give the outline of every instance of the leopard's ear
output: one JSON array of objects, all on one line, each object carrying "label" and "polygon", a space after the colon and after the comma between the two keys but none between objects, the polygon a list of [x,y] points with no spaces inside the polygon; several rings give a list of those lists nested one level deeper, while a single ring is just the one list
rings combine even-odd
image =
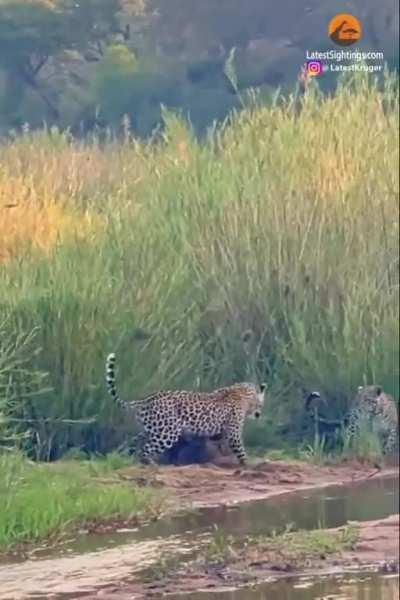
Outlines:
[{"label": "leopard's ear", "polygon": [[383,392],[383,390],[381,386],[377,385],[376,388],[377,397],[378,396],[380,396]]},{"label": "leopard's ear", "polygon": [[265,383],[261,383],[260,386],[261,393],[264,393],[265,392],[267,388],[267,384]]}]

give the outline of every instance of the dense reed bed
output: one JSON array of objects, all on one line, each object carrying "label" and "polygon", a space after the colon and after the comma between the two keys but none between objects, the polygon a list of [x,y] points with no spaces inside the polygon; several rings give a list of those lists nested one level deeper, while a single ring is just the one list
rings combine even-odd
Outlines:
[{"label": "dense reed bed", "polygon": [[300,104],[292,98],[267,107],[251,105],[199,142],[179,118],[166,113],[164,133],[149,143],[131,138],[76,141],[57,131],[25,133],[0,148],[0,407],[3,439],[15,439],[36,458],[56,458],[73,446],[90,451],[107,451],[123,442],[126,428],[106,395],[103,372],[106,353],[117,352],[120,388],[124,397],[139,397],[156,389],[177,387],[209,389],[243,379],[267,380],[271,388],[263,420],[247,429],[248,445],[268,447],[298,442],[303,433],[303,392],[318,388],[329,400],[329,413],[340,415],[359,384],[376,382],[398,397],[398,240],[398,105],[396,80],[388,75],[382,87],[365,77],[346,78],[333,97],[323,96],[312,86]]}]

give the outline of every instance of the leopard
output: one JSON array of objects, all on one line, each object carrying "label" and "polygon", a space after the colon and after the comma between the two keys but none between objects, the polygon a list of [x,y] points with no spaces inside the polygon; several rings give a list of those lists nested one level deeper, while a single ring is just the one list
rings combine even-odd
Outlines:
[{"label": "leopard", "polygon": [[367,385],[358,387],[357,393],[352,402],[349,410],[346,416],[346,429],[350,440],[353,439],[359,430],[361,421],[365,418],[375,425],[378,434],[382,442],[382,449],[384,454],[389,454],[394,451],[398,443],[398,413],[395,401],[393,397],[383,391],[381,385]]},{"label": "leopard", "polygon": [[129,401],[122,399],[117,391],[116,380],[116,354],[110,353],[106,360],[106,382],[108,391],[114,402],[120,409],[133,413],[142,428],[140,450],[142,462],[154,464],[165,451],[171,449],[183,436],[192,435],[211,438],[220,435],[238,460],[239,464],[244,465],[248,462],[243,440],[243,428],[247,418],[260,419],[263,409],[267,384],[258,385],[246,382],[238,383],[209,392],[179,390],[171,391],[159,391],[140,399]]}]

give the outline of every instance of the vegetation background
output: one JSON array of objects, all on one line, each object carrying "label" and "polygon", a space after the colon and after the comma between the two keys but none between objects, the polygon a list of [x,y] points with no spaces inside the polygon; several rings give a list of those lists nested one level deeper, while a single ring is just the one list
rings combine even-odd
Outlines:
[{"label": "vegetation background", "polygon": [[[130,440],[130,427],[114,408],[104,388],[104,359],[109,351],[117,352],[122,396],[136,398],[160,388],[210,389],[239,380],[267,380],[271,388],[263,420],[247,428],[247,445],[261,449],[309,443],[311,431],[303,409],[305,392],[318,388],[328,400],[327,416],[340,417],[359,384],[375,382],[399,397],[398,278],[398,95],[396,75],[388,73],[378,81],[364,75],[342,77],[333,93],[323,93],[313,81],[302,96],[295,80],[307,46],[321,49],[331,8],[324,1],[306,11],[302,2],[289,19],[289,2],[281,4],[282,13],[268,9],[272,3],[204,2],[122,3],[112,0],[0,2],[1,115],[4,137],[0,152],[0,433],[3,446],[17,443],[33,458],[50,460],[75,451],[106,452]],[[371,3],[363,2],[366,48],[384,48],[389,62],[395,60],[396,8],[384,1],[378,12]],[[193,127],[183,118],[189,114]]]},{"label": "vegetation background", "polygon": [[[363,37],[357,49],[383,52],[390,69],[397,68],[399,23],[397,0],[381,0],[378,6],[374,0],[283,0],[277,4],[274,0],[218,0],[81,0],[0,0],[0,133],[6,135],[10,128],[20,129],[26,122],[32,127],[42,127],[43,123],[71,129],[77,136],[94,129],[120,128],[122,118],[127,114],[135,134],[148,136],[162,124],[160,103],[190,119],[197,132],[204,133],[214,120],[223,120],[230,110],[242,106],[237,91],[242,95],[250,88],[256,88],[265,100],[274,95],[278,86],[285,92],[292,89],[307,50],[330,50],[334,46],[326,34],[329,21],[336,13],[349,12],[359,17],[363,28]],[[320,83],[327,89],[334,89],[336,79],[325,76]],[[226,69],[231,60],[237,73],[234,87]]]}]

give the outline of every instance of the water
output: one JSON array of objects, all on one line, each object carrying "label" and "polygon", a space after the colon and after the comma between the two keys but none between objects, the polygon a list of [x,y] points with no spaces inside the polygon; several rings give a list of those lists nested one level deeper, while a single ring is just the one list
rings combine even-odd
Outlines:
[{"label": "water", "polygon": [[[350,520],[366,521],[382,518],[398,512],[399,500],[398,480],[393,478],[376,478],[352,484],[274,497],[267,500],[254,501],[231,507],[217,507],[200,509],[192,513],[163,519],[134,530],[96,535],[84,536],[63,545],[62,549],[58,548],[56,554],[79,554],[113,548],[136,541],[163,540],[180,538],[183,543],[193,543],[195,539],[210,534],[215,526],[230,534],[239,536],[270,533],[274,530],[282,531],[289,522],[296,528],[309,530],[321,527],[330,528],[342,526]],[[37,556],[54,556],[55,552],[45,550]]]},{"label": "water", "polygon": [[[399,583],[398,576],[385,576],[374,573],[356,574],[352,574],[326,577],[315,580],[307,578],[302,578],[291,581],[282,581],[261,585],[254,589],[241,589],[237,590],[211,593],[208,591],[203,593],[185,594],[174,597],[178,600],[205,600],[209,598],[213,600],[399,600]],[[169,600],[173,600],[173,596],[169,596]]]},{"label": "water", "polygon": [[[226,532],[235,535],[257,534],[267,533],[274,529],[284,528],[287,523],[293,523],[296,528],[307,529],[339,527],[352,520],[365,521],[383,518],[399,511],[399,483],[397,478],[368,480],[348,486],[341,486],[301,493],[290,496],[245,504],[235,509],[216,509],[204,511],[202,515],[196,515],[198,525],[204,527],[204,519],[208,517]],[[376,573],[366,573],[313,578],[288,579],[253,587],[221,592],[206,591],[185,595],[169,596],[170,600],[205,600],[210,597],[214,600],[399,600],[399,576],[387,576]]]}]

